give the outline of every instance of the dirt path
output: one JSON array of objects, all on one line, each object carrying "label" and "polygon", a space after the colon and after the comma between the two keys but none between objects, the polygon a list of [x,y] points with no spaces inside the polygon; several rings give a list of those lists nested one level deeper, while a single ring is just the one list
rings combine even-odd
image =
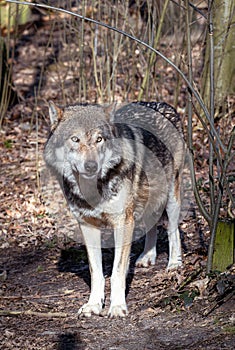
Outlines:
[{"label": "dirt path", "polygon": [[[196,270],[189,261],[187,266],[180,271],[169,273],[164,272],[164,266],[167,260],[167,254],[160,253],[157,265],[148,269],[133,270],[129,277],[129,291],[127,299],[129,310],[129,316],[124,319],[108,319],[104,312],[104,317],[93,316],[89,319],[77,319],[77,309],[87,300],[89,293],[89,275],[85,251],[83,247],[71,247],[65,250],[61,250],[54,246],[44,245],[40,247],[24,250],[18,248],[5,250],[5,254],[0,257],[1,265],[7,273],[7,277],[1,281],[0,336],[1,349],[129,349],[233,349],[235,339],[234,330],[235,315],[234,300],[231,296],[228,300],[224,300],[221,306],[216,302],[219,294],[214,287],[219,285],[214,278],[210,280],[208,289],[202,292],[205,296],[199,296],[193,300],[193,292],[196,286],[181,288],[193,271],[198,271],[197,281],[202,281],[203,272],[199,272],[202,259]],[[107,271],[107,288],[109,296],[109,273],[112,262],[112,252],[104,249],[104,260]],[[25,311],[27,314],[13,315],[2,315],[4,311]],[[230,284],[231,288],[227,291],[227,295],[231,294],[233,277],[229,276],[223,285]],[[132,259],[134,259],[139,247],[133,246]],[[105,311],[107,313],[108,297]],[[214,304],[218,307],[212,310]]]}]

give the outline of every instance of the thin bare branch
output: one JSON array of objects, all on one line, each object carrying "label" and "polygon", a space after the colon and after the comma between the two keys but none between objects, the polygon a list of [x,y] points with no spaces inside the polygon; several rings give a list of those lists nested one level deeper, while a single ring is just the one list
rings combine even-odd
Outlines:
[{"label": "thin bare branch", "polygon": [[[209,4],[209,27],[208,32],[209,30],[210,52],[210,109],[211,121],[211,125],[214,125],[214,47],[213,26],[213,20],[212,1],[210,1]],[[209,147],[209,175],[210,197],[210,201],[211,215],[213,215],[215,208],[215,193],[214,172],[213,166],[214,162],[214,155],[212,142],[210,142]],[[212,134],[212,139],[213,137],[213,131]]]},{"label": "thin bare branch", "polygon": [[[150,72],[155,60],[155,57],[154,52],[152,52],[150,57],[146,72],[142,83],[140,89],[138,97],[139,102],[141,100],[144,92],[146,88],[147,83],[149,79],[149,76]],[[163,23],[168,6],[169,0],[165,0],[164,4],[159,22],[158,27],[158,28],[154,41],[154,46],[152,47],[156,48],[158,45],[160,38],[161,31],[162,29]]]},{"label": "thin bare branch", "polygon": [[[193,143],[192,132],[192,94],[190,90],[188,92],[188,122],[187,129],[188,137],[189,157],[190,169],[191,173],[192,185],[194,193],[195,198],[200,211],[204,217],[207,221],[209,224],[211,221],[211,217],[204,205],[201,199],[196,181],[196,177],[194,165]],[[193,84],[192,67],[192,60],[191,51],[192,53],[191,44],[191,40],[189,20],[189,1],[187,1],[186,4],[186,20],[187,42],[188,64],[188,74],[190,83]]]}]

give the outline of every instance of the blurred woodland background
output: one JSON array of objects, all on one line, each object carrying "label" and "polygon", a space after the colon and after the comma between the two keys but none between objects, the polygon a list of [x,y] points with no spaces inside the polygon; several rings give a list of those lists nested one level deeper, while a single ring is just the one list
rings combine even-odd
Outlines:
[{"label": "blurred woodland background", "polygon": [[[235,148],[234,144],[235,132],[235,3],[230,0],[67,0],[34,1],[38,6],[23,5],[1,0],[0,5],[0,275],[0,338],[3,349],[168,349],[234,349],[234,341],[234,280]],[[57,185],[46,170],[42,157],[43,149],[49,130],[48,103],[49,99],[62,106],[77,103],[104,103],[142,100],[167,102],[175,107],[182,118],[188,150],[184,192],[186,203],[180,226],[182,241],[184,268],[171,274],[164,272],[167,260],[167,240],[164,225],[160,227],[157,264],[147,270],[134,271],[133,262],[141,251],[142,241],[135,243],[131,257],[129,303],[132,322],[116,320],[109,323],[106,317],[78,322],[76,311],[89,293],[87,283],[89,273],[86,255],[77,232],[77,225],[69,212]],[[104,252],[105,276],[110,277],[113,252],[107,248]],[[111,26],[129,34],[125,36],[103,25]],[[69,13],[81,15],[83,19]]]}]

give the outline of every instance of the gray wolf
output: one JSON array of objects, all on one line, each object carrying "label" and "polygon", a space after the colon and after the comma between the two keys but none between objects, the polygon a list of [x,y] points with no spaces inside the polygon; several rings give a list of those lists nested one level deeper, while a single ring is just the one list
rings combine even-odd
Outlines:
[{"label": "gray wolf", "polygon": [[181,178],[184,163],[185,147],[182,134],[180,118],[174,109],[166,103],[144,102],[129,103],[118,108],[112,106],[104,107],[97,105],[79,105],[69,106],[63,109],[50,102],[49,111],[51,130],[44,152],[45,161],[59,182],[69,206],[80,226],[88,255],[91,278],[91,292],[88,302],[80,308],[79,315],[90,316],[94,314],[101,314],[104,305],[105,295],[105,281],[102,268],[101,241],[101,228],[110,226],[114,231],[115,255],[111,279],[111,301],[108,316],[125,316],[128,312],[125,298],[126,280],[129,264],[129,258],[134,228],[139,225],[145,226],[146,238],[144,251],[137,261],[137,266],[147,266],[155,263],[156,255],[156,231],[155,226],[165,208],[168,216],[169,260],[167,269],[175,268],[182,265],[180,237],[178,227],[181,200],[180,196]]}]

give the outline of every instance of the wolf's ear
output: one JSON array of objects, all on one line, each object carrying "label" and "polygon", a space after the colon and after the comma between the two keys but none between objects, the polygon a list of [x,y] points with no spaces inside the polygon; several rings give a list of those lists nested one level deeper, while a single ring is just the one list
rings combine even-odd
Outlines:
[{"label": "wolf's ear", "polygon": [[49,101],[49,114],[51,126],[51,130],[55,129],[61,119],[63,114],[63,110],[56,106],[53,101]]},{"label": "wolf's ear", "polygon": [[117,102],[113,102],[113,103],[106,106],[104,106],[104,113],[105,111],[107,121],[111,123],[112,124],[114,120],[114,115],[116,110],[117,104]]}]

